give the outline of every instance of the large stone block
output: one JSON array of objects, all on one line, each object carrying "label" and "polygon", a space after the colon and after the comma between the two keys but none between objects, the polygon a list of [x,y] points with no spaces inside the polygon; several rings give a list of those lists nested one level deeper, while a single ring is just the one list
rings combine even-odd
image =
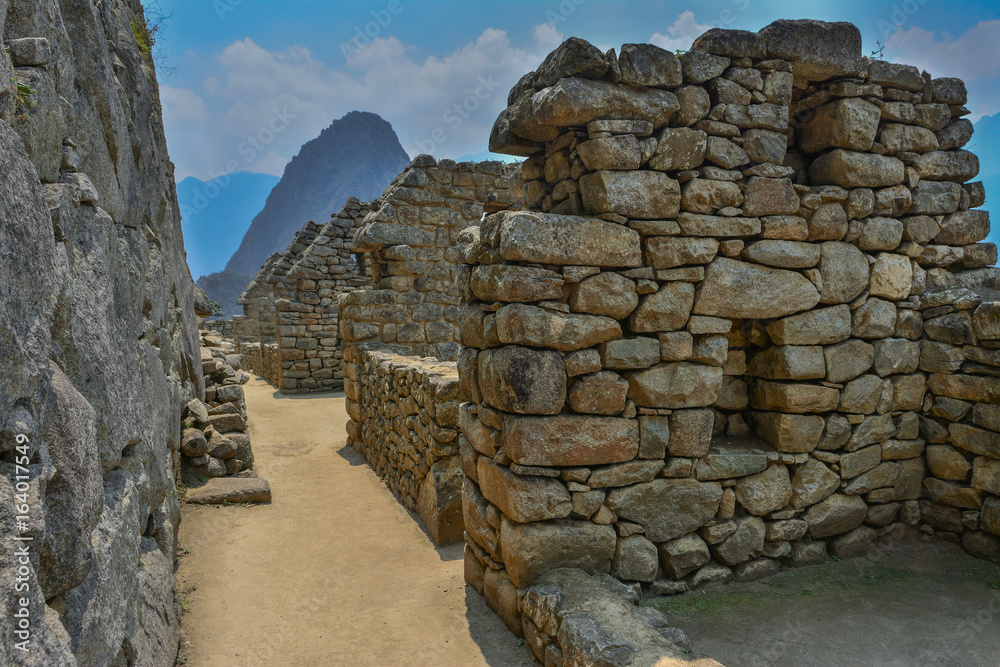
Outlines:
[{"label": "large stone block", "polygon": [[736,484],[735,491],[737,501],[750,513],[758,516],[762,516],[785,507],[791,499],[793,490],[787,467],[780,465],[775,465],[762,472],[743,478]]},{"label": "large stone block", "polygon": [[479,387],[486,402],[495,408],[506,412],[549,415],[560,413],[566,399],[566,373],[562,355],[555,351],[539,350],[514,345],[482,351],[478,357],[478,371]]},{"label": "large stone block", "polygon": [[979,173],[980,165],[978,157],[971,152],[961,149],[945,151],[933,151],[917,156],[913,164],[922,178],[934,181],[948,181],[956,183],[964,183],[972,179]]},{"label": "large stone block", "polygon": [[851,301],[863,292],[869,284],[870,269],[866,255],[851,244],[834,241],[829,241],[822,244],[820,261],[818,266],[822,280],[822,288],[820,292],[820,300],[827,304],[846,303]]},{"label": "large stone block", "polygon": [[690,315],[695,296],[695,287],[689,283],[681,282],[670,282],[663,285],[657,292],[644,296],[629,318],[629,326],[632,331],[639,333],[676,331],[683,328],[687,322]]},{"label": "large stone block", "polygon": [[555,568],[579,568],[591,574],[609,573],[618,537],[610,525],[598,525],[588,521],[576,521],[564,520],[539,523],[518,524],[504,518],[500,531],[500,538],[506,572],[515,586],[522,589],[527,588],[544,573]]},{"label": "large stone block", "polygon": [[658,236],[646,238],[645,245],[649,264],[655,269],[664,269],[691,264],[707,264],[716,256],[720,242],[713,238],[671,237]]},{"label": "large stone block", "polygon": [[613,267],[639,267],[642,263],[639,233],[621,225],[599,219],[521,211],[505,211],[490,215],[483,222],[480,235],[486,245],[498,249],[503,260],[544,264]]},{"label": "large stone block", "polygon": [[820,296],[813,284],[800,273],[755,265],[719,256],[709,265],[705,280],[699,288],[694,307],[694,314],[739,319],[763,319],[783,317],[794,313],[811,309],[819,302]]},{"label": "large stone block", "polygon": [[847,188],[870,187],[885,187],[903,183],[905,176],[905,164],[897,158],[867,153],[854,152],[838,148],[815,159],[809,169],[810,181],[816,185],[835,185]]},{"label": "large stone block", "polygon": [[764,546],[765,538],[765,526],[763,520],[756,516],[744,516],[736,520],[737,528],[735,532],[720,543],[712,546],[711,550],[717,560],[725,565],[732,566],[748,561],[759,556]]},{"label": "large stone block", "polygon": [[789,414],[781,412],[754,412],[754,422],[758,437],[767,442],[780,452],[793,453],[811,452],[817,447],[824,432],[825,422],[821,416]]},{"label": "large stone block", "polygon": [[751,375],[771,380],[792,380],[819,379],[825,377],[827,373],[827,369],[824,357],[824,349],[820,346],[787,346],[781,345],[769,348],[756,354],[750,362],[748,368]]},{"label": "large stone block", "polygon": [[659,88],[673,88],[678,86],[683,82],[681,63],[674,53],[651,44],[623,44],[618,57],[621,70],[622,82],[633,86]]},{"label": "large stone block", "polygon": [[[600,81],[571,77],[561,79],[554,85],[535,94],[532,100],[532,120],[545,125],[565,126],[584,126],[595,119],[647,120],[657,127],[665,126],[680,106],[674,93],[652,88],[637,88]],[[511,128],[517,134],[519,128],[515,125]]]},{"label": "large stone block", "polygon": [[706,155],[708,138],[705,131],[682,127],[680,128],[665,128],[659,135],[656,149],[648,164],[650,169],[665,171],[673,171],[695,169],[703,163]]},{"label": "large stone block", "polygon": [[805,465],[799,467],[792,479],[792,504],[795,509],[802,509],[814,505],[828,497],[839,488],[841,478],[820,461],[810,458]]},{"label": "large stone block", "polygon": [[709,562],[711,558],[708,546],[697,534],[692,533],[682,537],[660,544],[658,549],[661,564],[665,573],[673,579],[679,579]]},{"label": "large stone block", "polygon": [[989,211],[972,209],[954,213],[945,217],[941,223],[940,230],[934,237],[934,242],[939,244],[954,245],[966,245],[978,242],[986,238],[990,230]]},{"label": "large stone block", "polygon": [[783,20],[772,22],[759,32],[759,38],[764,44],[768,58],[779,58],[793,62],[795,77],[812,81],[822,81],[836,77],[850,77],[859,75],[863,70],[862,45],[861,34],[857,27],[847,22],[826,22],[807,19],[799,20]]},{"label": "large stone block", "polygon": [[642,371],[627,374],[626,378],[629,382],[629,397],[642,407],[665,408],[683,408],[706,407],[715,403],[722,384],[723,368],[683,362],[662,364]]},{"label": "large stone block", "polygon": [[842,342],[851,336],[851,310],[846,304],[806,312],[777,320],[768,325],[766,330],[773,342],[779,345],[827,345]]},{"label": "large stone block", "polygon": [[625,171],[614,171],[604,170],[582,176],[579,183],[582,201],[585,211],[590,214],[616,213],[630,218],[645,219],[666,219],[675,218],[679,211],[681,195],[679,182],[660,172],[647,170]]},{"label": "large stone block", "polygon": [[817,539],[842,534],[854,529],[862,524],[867,513],[867,505],[859,496],[851,495],[834,494],[821,502],[809,508],[803,518],[809,525],[809,532],[812,538]]},{"label": "large stone block", "polygon": [[571,496],[564,485],[557,480],[548,477],[526,476],[518,475],[505,468],[498,466],[486,457],[480,457],[477,464],[480,488],[483,496],[497,507],[508,517],[520,523],[567,517],[572,510]]},{"label": "large stone block", "polygon": [[470,284],[473,294],[479,299],[486,301],[529,302],[562,298],[563,278],[559,273],[540,268],[514,265],[487,265],[473,267]]},{"label": "large stone block", "polygon": [[818,153],[828,148],[839,148],[857,151],[869,151],[875,139],[881,113],[878,107],[859,98],[839,98],[815,110],[810,118],[803,122],[800,130],[799,147],[806,153]]},{"label": "large stone block", "polygon": [[704,483],[691,479],[658,479],[653,481],[610,490],[606,503],[619,517],[643,525],[647,539],[656,542],[662,542],[683,536],[702,526],[716,514],[723,494],[721,484],[714,482]]},{"label": "large stone block", "polygon": [[638,303],[635,282],[615,272],[605,271],[585,279],[574,285],[569,301],[572,311],[598,315],[604,315],[616,320],[624,319],[634,310]]},{"label": "large stone block", "polygon": [[536,347],[545,347],[563,351],[569,351],[591,347],[621,336],[621,328],[617,321],[607,317],[572,313],[564,313],[524,304],[510,304],[497,311],[495,323],[497,336],[502,343],[526,345]]},{"label": "large stone block", "polygon": [[835,410],[839,403],[840,393],[837,389],[809,384],[787,383],[760,381],[755,383],[751,392],[751,404],[755,409],[766,410],[773,410],[795,414],[806,413],[820,413]]},{"label": "large stone block", "polygon": [[578,415],[562,415],[551,417],[507,417],[504,422],[501,443],[506,454],[515,462],[522,465],[553,466],[582,466],[624,462],[635,458],[639,447],[639,429],[637,420],[608,417],[598,417]]}]

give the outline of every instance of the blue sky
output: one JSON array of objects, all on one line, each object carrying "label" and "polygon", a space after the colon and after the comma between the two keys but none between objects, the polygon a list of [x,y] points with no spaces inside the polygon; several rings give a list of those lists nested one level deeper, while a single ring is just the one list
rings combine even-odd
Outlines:
[{"label": "blue sky", "polygon": [[[968,0],[841,0],[834,2],[759,0],[704,0],[699,2],[579,0],[385,0],[344,2],[332,0],[145,0],[148,15],[160,12],[167,17],[159,36],[160,83],[169,148],[180,180],[188,175],[206,179],[235,168],[278,175],[302,145],[343,114],[355,109],[376,112],[391,122],[410,156],[423,152],[454,158],[485,151],[491,125],[505,103],[509,88],[567,36],[580,36],[605,49],[629,42],[652,42],[671,49],[688,49],[693,38],[712,26],[756,30],[781,17],[851,21],[861,29],[867,54],[883,42],[887,59],[923,67],[936,76],[959,76],[968,82],[973,121],[1000,111],[1000,3]],[[434,130],[442,130],[447,139],[433,141]]]}]

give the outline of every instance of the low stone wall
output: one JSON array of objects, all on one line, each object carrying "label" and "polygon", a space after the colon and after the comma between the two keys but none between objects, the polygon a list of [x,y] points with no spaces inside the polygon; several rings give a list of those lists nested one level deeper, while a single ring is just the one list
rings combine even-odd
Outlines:
[{"label": "low stone wall", "polygon": [[204,329],[201,333],[201,359],[205,380],[205,400],[193,399],[184,407],[183,428],[180,450],[182,455],[181,478],[188,486],[198,485],[209,479],[229,476],[256,477],[253,468],[254,458],[249,433],[243,385],[251,378],[243,369],[245,358],[236,352],[232,343],[223,340],[213,332]]},{"label": "low stone wall", "polygon": [[[670,626],[666,617],[654,608],[637,606],[641,596],[635,591],[606,574],[590,575],[579,569],[563,568],[549,571],[533,586],[525,592],[520,602],[523,617],[515,613],[518,607],[517,592],[501,573],[492,569],[474,573],[473,584],[495,609],[503,609],[502,617],[519,636],[523,636],[527,647],[542,665],[654,665],[658,667],[722,667],[717,661],[694,653],[690,641],[683,631]],[[466,563],[474,568],[478,563],[467,558]]]},{"label": "low stone wall", "polygon": [[245,368],[262,377],[269,383],[273,385],[277,384],[280,371],[280,362],[277,344],[248,343],[238,345],[238,352],[244,356]]},{"label": "low stone wall", "polygon": [[349,345],[345,355],[345,391],[347,398],[349,444],[364,456],[373,469],[407,508],[419,515],[433,541],[440,546],[462,540],[463,526],[461,498],[462,471],[458,448],[458,376],[455,364],[430,358],[416,359],[377,349],[359,349]]},{"label": "low stone wall", "polygon": [[218,319],[216,320],[205,320],[202,325],[202,329],[208,331],[215,333],[224,338],[231,339],[234,334],[234,321],[231,319]]},{"label": "low stone wall", "polygon": [[462,256],[469,266],[460,312],[461,444],[466,482],[464,497],[468,549],[481,567],[524,591],[552,568],[573,567],[611,575],[653,594],[681,592],[713,582],[756,579],[789,567],[860,555],[875,548],[880,538],[942,533],[980,557],[1000,559],[1000,528],[996,521],[1000,490],[1000,364],[997,250],[983,240],[990,230],[976,156],[962,149],[972,134],[962,81],[924,77],[915,67],[862,59],[858,30],[849,24],[779,21],[758,33],[710,30],[682,57],[650,45],[627,45],[607,53],[570,38],[516,86],[491,138],[491,149],[524,156],[524,212],[498,212],[462,234]]}]

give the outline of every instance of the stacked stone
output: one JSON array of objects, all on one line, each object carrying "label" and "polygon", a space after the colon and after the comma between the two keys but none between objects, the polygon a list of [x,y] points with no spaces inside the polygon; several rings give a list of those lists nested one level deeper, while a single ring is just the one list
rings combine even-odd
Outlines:
[{"label": "stacked stone", "polygon": [[[989,355],[995,310],[987,288],[996,286],[996,247],[980,242],[990,230],[982,194],[976,157],[960,148],[970,134],[962,82],[921,75],[915,68],[862,59],[860,34],[852,25],[781,20],[759,32],[710,30],[682,57],[650,45],[624,45],[618,55],[571,38],[517,84],[491,136],[491,150],[529,156],[523,167],[526,212],[499,212],[463,234],[462,258],[470,265],[461,310],[462,455],[465,469],[466,577],[475,584],[493,569],[522,591],[546,570],[565,566],[606,573],[652,592],[678,592],[716,581],[753,579],[792,566],[855,556],[871,551],[879,537],[912,534],[921,520],[926,443],[934,394],[983,406],[954,431],[985,424],[999,398]],[[963,437],[973,465],[971,490],[931,497],[963,497],[979,554],[1000,555],[979,504],[995,483],[996,433]],[[975,361],[927,376],[926,357],[942,338]],[[930,292],[961,283],[977,296],[964,306],[984,309],[981,322]]]},{"label": "stacked stone", "polygon": [[922,530],[954,540],[960,539],[966,550],[980,558],[1000,560],[1000,390],[1000,301],[984,299],[982,292],[958,287],[947,291],[924,295],[918,304],[924,319],[924,333],[921,341],[920,368],[929,374],[927,395],[924,400],[920,431],[927,444],[925,454],[929,475],[923,482],[925,499],[921,501]]},{"label": "stacked stone", "polygon": [[244,358],[244,368],[258,375],[272,385],[277,385],[279,380],[281,366],[277,344],[247,343],[238,345],[239,354]]},{"label": "stacked stone", "polygon": [[258,272],[245,289],[237,301],[244,311],[244,315],[233,315],[234,330],[233,334],[239,350],[241,345],[257,343],[269,344],[277,342],[276,313],[274,299],[274,291],[268,280],[271,276],[275,266],[282,257],[281,253],[275,253],[269,256]]},{"label": "stacked stone", "polygon": [[203,321],[201,325],[203,329],[214,333],[223,338],[231,339],[234,335],[234,324],[232,319],[219,319]]},{"label": "stacked stone", "polygon": [[246,407],[243,386],[250,378],[242,369],[244,361],[242,355],[234,353],[234,344],[205,329],[201,334],[201,358],[205,381],[205,400],[193,399],[184,407],[182,436],[180,450],[183,462],[180,468],[181,478],[189,485],[195,485],[208,479],[228,476],[257,477],[252,468],[254,460],[246,418]]},{"label": "stacked stone", "polygon": [[334,390],[343,385],[342,358],[339,335],[339,312],[337,298],[339,294],[370,287],[371,281],[353,252],[352,240],[358,227],[371,210],[372,204],[350,197],[344,207],[322,229],[310,222],[299,233],[282,258],[275,263],[269,282],[273,286],[277,316],[277,341],[282,364],[278,387],[286,393]]},{"label": "stacked stone", "polygon": [[354,251],[366,254],[376,290],[346,295],[340,306],[352,310],[341,329],[344,341],[388,344],[401,354],[450,360],[457,359],[458,347],[457,321],[459,261],[457,247],[458,235],[468,226],[478,223],[486,212],[498,211],[516,205],[517,200],[511,190],[511,182],[519,183],[517,166],[506,166],[499,162],[461,163],[420,155],[395,179],[354,239]]},{"label": "stacked stone", "polygon": [[432,358],[420,359],[372,350],[355,357],[352,347],[345,369],[346,409],[351,418],[347,427],[350,445],[364,456],[373,469],[407,508],[419,515],[434,542],[440,545],[461,541],[463,532],[461,489],[462,485],[462,469],[458,449],[458,375],[454,362],[442,362]]}]

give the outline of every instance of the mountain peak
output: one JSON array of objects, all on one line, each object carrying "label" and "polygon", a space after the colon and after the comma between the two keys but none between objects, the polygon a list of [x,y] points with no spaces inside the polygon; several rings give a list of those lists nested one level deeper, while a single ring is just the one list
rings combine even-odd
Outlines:
[{"label": "mountain peak", "polygon": [[335,120],[316,137],[303,145],[299,152],[286,166],[281,181],[274,187],[262,211],[255,217],[240,246],[226,266],[226,270],[249,276],[254,276],[268,255],[283,251],[303,224],[309,220],[323,222],[342,207],[349,195],[368,200],[378,196],[410,161],[390,123],[374,113],[365,111],[352,111]]}]

